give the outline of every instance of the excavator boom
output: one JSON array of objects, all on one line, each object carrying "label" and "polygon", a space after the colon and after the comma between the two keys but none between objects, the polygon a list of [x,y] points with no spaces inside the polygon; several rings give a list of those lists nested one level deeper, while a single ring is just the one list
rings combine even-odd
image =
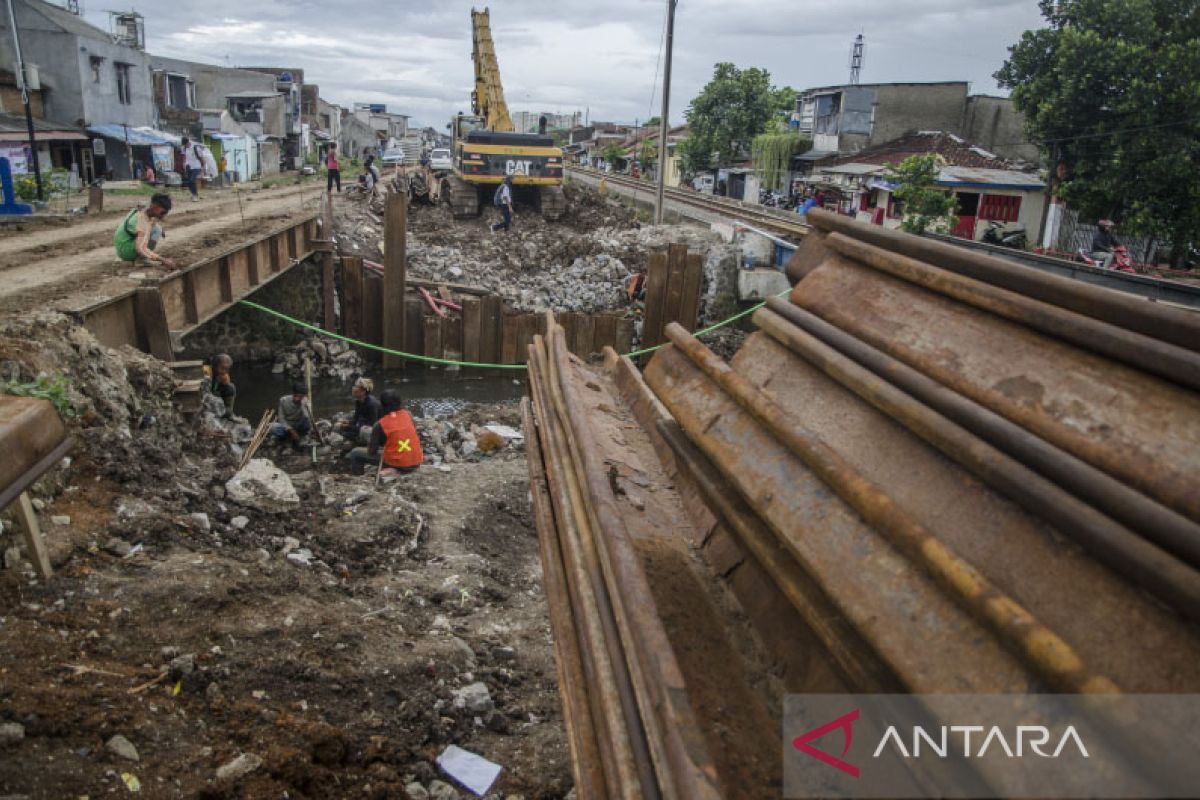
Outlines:
[{"label": "excavator boom", "polygon": [[472,98],[474,113],[484,120],[485,128],[499,132],[512,132],[514,128],[504,96],[497,59],[490,29],[490,11],[486,8],[482,11],[472,10],[473,38],[473,56],[475,75],[475,90]]}]

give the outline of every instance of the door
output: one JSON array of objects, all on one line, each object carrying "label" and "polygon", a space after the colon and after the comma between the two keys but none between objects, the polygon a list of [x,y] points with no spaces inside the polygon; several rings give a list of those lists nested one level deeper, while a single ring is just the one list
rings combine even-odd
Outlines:
[{"label": "door", "polygon": [[973,240],[979,207],[979,193],[960,192],[955,195],[958,202],[958,222],[950,233],[954,236]]}]

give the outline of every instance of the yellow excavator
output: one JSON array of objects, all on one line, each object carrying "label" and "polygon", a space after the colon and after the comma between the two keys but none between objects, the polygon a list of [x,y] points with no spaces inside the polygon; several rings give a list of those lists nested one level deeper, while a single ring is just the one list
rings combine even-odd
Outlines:
[{"label": "yellow excavator", "polygon": [[514,200],[536,205],[545,219],[557,220],[567,211],[563,187],[563,153],[549,135],[516,132],[506,104],[490,27],[489,9],[472,11],[475,88],[472,94],[472,115],[459,114],[452,120],[453,142],[453,170],[442,179],[440,195],[449,202],[455,218],[477,217],[484,202],[491,204],[496,187],[509,175],[513,176]]}]

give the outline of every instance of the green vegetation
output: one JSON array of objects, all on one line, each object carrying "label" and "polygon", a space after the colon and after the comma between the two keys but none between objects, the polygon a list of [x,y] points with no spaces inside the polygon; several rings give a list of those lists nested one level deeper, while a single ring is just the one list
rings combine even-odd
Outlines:
[{"label": "green vegetation", "polygon": [[1043,0],[1039,4],[1048,27],[1025,32],[995,77],[1001,85],[1010,89],[1015,106],[1025,114],[1028,134],[1045,152],[1059,196],[1086,219],[1115,218],[1124,232],[1168,238],[1175,246],[1174,261],[1179,262],[1188,244],[1200,241],[1200,159],[1200,18],[1193,0]]},{"label": "green vegetation", "polygon": [[761,170],[763,188],[777,190],[783,188],[792,157],[810,150],[812,146],[811,139],[792,133],[765,133],[754,138],[751,149],[753,162],[757,169]]},{"label": "green vegetation", "polygon": [[900,185],[894,192],[895,199],[902,204],[902,229],[911,233],[920,234],[926,231],[947,232],[955,225],[957,201],[951,193],[934,187],[938,171],[938,155],[928,154],[911,156],[905,159],[897,166],[889,163],[886,180]]},{"label": "green vegetation", "polygon": [[60,373],[56,373],[51,377],[41,375],[35,381],[28,383],[21,383],[14,381],[0,381],[0,394],[6,394],[15,396],[39,398],[49,400],[63,417],[69,418],[74,416],[75,412],[70,399],[71,382]]},{"label": "green vegetation", "polygon": [[135,188],[107,188],[104,190],[107,195],[114,196],[133,196],[148,197],[164,189],[146,184],[142,184]]},{"label": "green vegetation", "polygon": [[694,173],[711,168],[715,164],[729,164],[750,153],[752,140],[760,134],[778,132],[783,112],[793,110],[795,103],[795,91],[787,87],[777,89],[771,86],[769,72],[759,68],[740,69],[731,63],[723,62],[715,65],[713,77],[684,113],[689,125],[689,137],[678,145],[685,173]]},{"label": "green vegetation", "polygon": [[625,158],[627,154],[625,150],[615,143],[611,143],[604,148],[602,155],[607,162],[611,163],[619,159]]}]

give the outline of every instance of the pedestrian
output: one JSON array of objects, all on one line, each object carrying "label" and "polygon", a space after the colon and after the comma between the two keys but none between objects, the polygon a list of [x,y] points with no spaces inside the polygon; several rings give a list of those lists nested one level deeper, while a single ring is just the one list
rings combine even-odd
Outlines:
[{"label": "pedestrian", "polygon": [[355,444],[368,444],[372,428],[379,419],[382,413],[380,401],[373,395],[373,380],[361,376],[354,383],[351,392],[355,402],[354,412],[350,419],[338,425],[337,431]]},{"label": "pedestrian", "polygon": [[290,440],[294,449],[300,450],[302,438],[312,430],[312,414],[308,404],[308,394],[306,386],[302,381],[293,384],[291,394],[282,396],[279,401],[276,422],[272,423],[270,430],[272,436],[278,441]]},{"label": "pedestrian", "polygon": [[122,261],[135,262],[139,261],[162,265],[168,268],[174,268],[175,262],[156,253],[156,247],[164,236],[162,224],[172,207],[172,201],[169,195],[162,193],[155,193],[151,198],[150,205],[143,210],[135,209],[123,219],[114,234],[113,240],[117,255]]},{"label": "pedestrian", "polygon": [[221,399],[225,407],[225,416],[229,417],[232,415],[237,392],[236,385],[232,382],[230,372],[234,361],[230,355],[222,353],[212,357],[210,364],[210,392]]},{"label": "pedestrian", "polygon": [[330,144],[325,159],[325,164],[327,171],[327,193],[332,193],[335,182],[337,187],[337,191],[341,193],[340,166],[337,156],[337,144]]},{"label": "pedestrian", "polygon": [[500,229],[508,232],[511,226],[513,209],[512,187],[513,179],[511,175],[507,175],[496,191],[493,202],[500,210],[503,218],[502,222],[494,224],[490,227],[493,233]]},{"label": "pedestrian", "polygon": [[382,447],[382,460],[387,469],[409,472],[415,469],[423,463],[423,451],[410,413],[402,408],[399,395],[395,390],[387,389],[380,396],[382,416],[372,429],[368,446],[354,448],[349,454],[354,474],[362,474],[366,465],[378,459]]},{"label": "pedestrian", "polygon": [[204,159],[199,144],[191,142],[188,137],[182,137],[182,148],[184,163],[184,184],[190,192],[192,202],[198,202],[200,198],[198,191],[199,177],[202,173],[204,168]]}]

